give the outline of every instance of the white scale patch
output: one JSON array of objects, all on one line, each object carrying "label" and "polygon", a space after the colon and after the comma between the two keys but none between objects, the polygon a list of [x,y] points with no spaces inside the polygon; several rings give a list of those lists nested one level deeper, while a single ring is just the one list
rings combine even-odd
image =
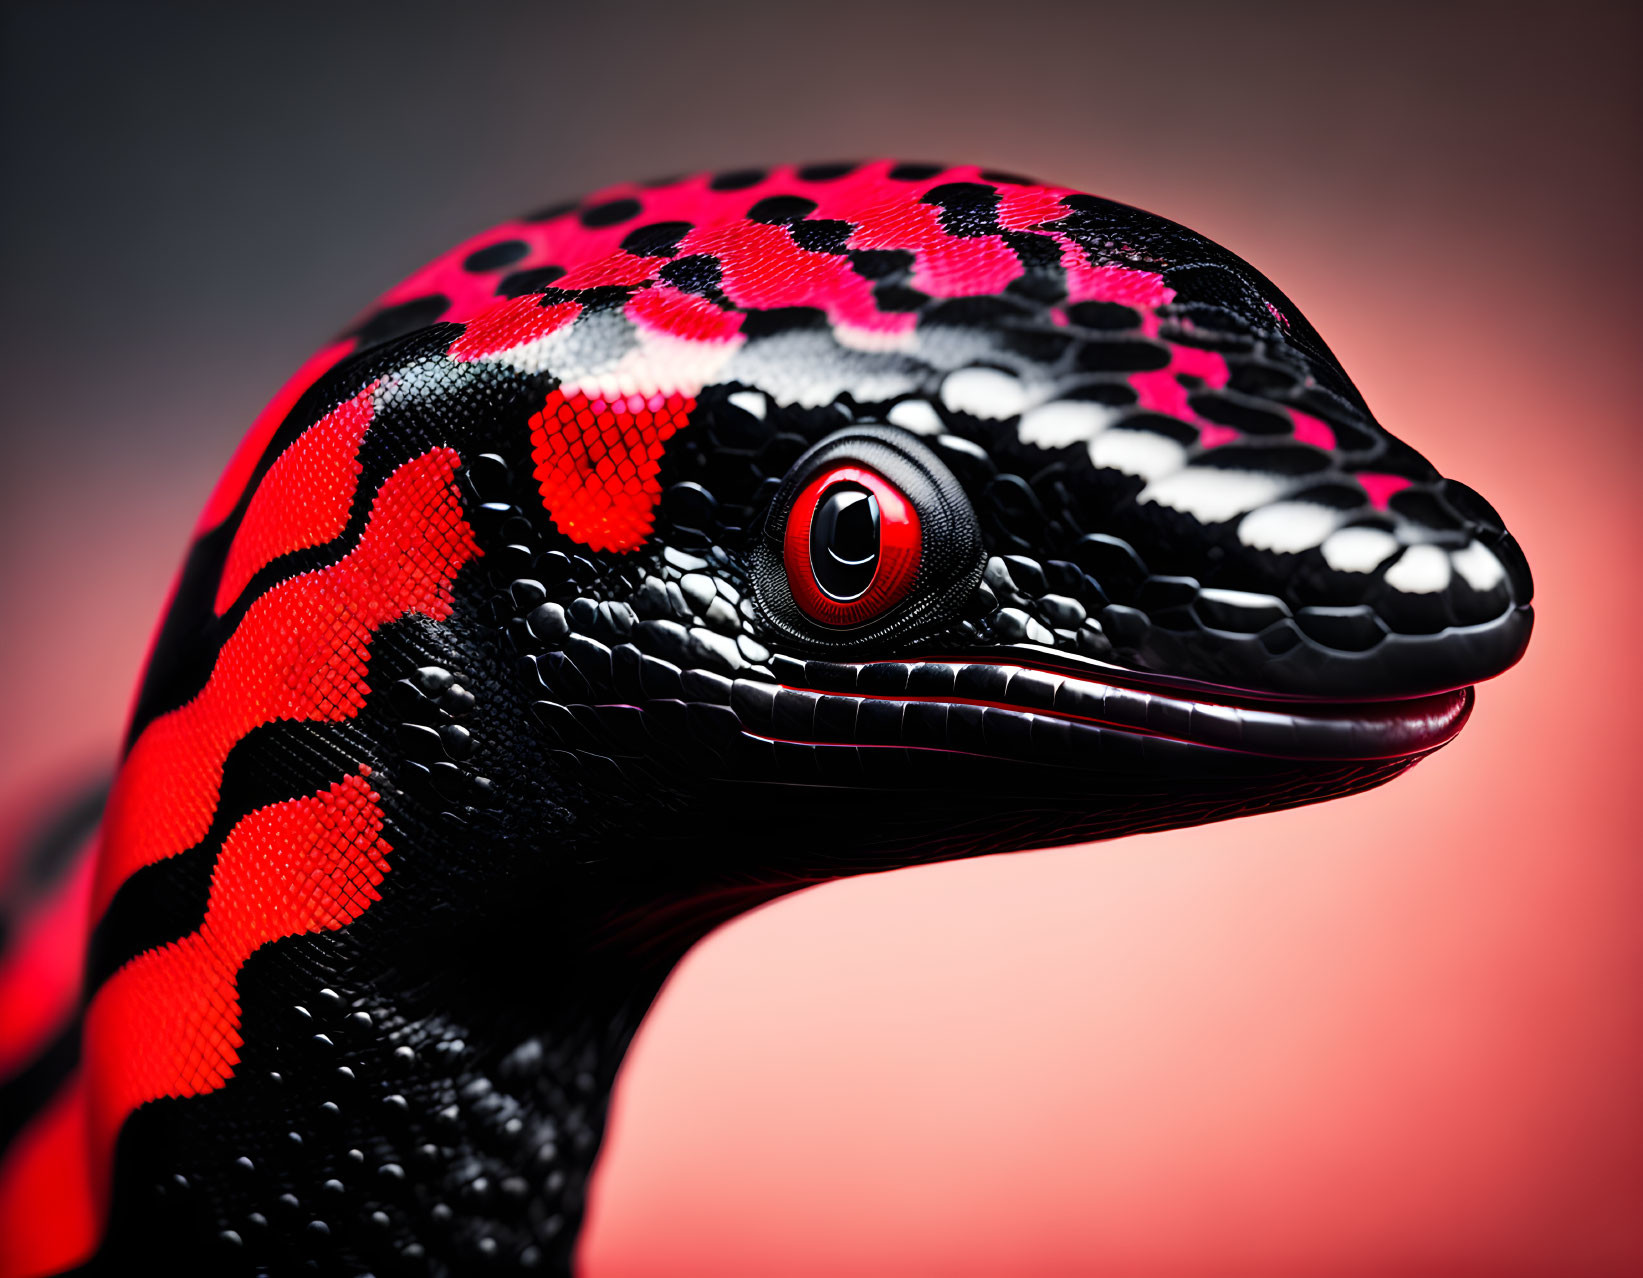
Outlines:
[{"label": "white scale patch", "polygon": [[739,336],[723,341],[695,341],[636,327],[618,312],[578,316],[573,323],[546,336],[484,357],[529,374],[550,371],[559,377],[564,394],[699,394],[704,386],[730,380],[761,386],[777,404],[822,407],[848,391],[865,400],[890,399],[917,389],[915,367],[902,355],[848,348],[837,341],[832,333],[786,333],[751,343]]},{"label": "white scale patch", "polygon": [[942,419],[934,406],[925,399],[908,399],[897,403],[890,408],[886,415],[888,422],[916,434],[927,436],[939,435],[946,430]]},{"label": "white scale patch", "polygon": [[1407,594],[1427,594],[1439,592],[1449,585],[1451,578],[1449,556],[1438,546],[1423,544],[1409,547],[1398,560],[1386,571],[1384,579],[1393,588]]},{"label": "white scale patch", "polygon": [[1167,475],[1179,469],[1185,462],[1186,452],[1182,445],[1168,438],[1148,432],[1119,429],[1109,429],[1101,432],[1091,441],[1089,450],[1092,461],[1096,466],[1151,480]]},{"label": "white scale patch", "polygon": [[1453,568],[1475,591],[1486,593],[1497,587],[1505,575],[1505,569],[1496,556],[1484,545],[1474,541],[1462,550],[1450,553],[1450,562]]},{"label": "white scale patch", "polygon": [[1019,436],[1023,442],[1047,449],[1088,442],[1114,422],[1121,415],[1119,410],[1111,406],[1090,401],[1058,400],[1031,409],[1022,416],[1019,426]]},{"label": "white scale patch", "polygon": [[1399,544],[1392,534],[1381,529],[1366,527],[1349,527],[1333,533],[1322,544],[1322,553],[1327,564],[1332,570],[1342,572],[1367,573],[1374,571],[1397,551]]},{"label": "white scale patch", "polygon": [[[669,394],[698,395],[704,386],[727,379],[722,372],[734,352],[726,342],[714,346],[653,334],[645,334],[634,349],[612,368],[579,375],[563,375],[561,388],[567,394]],[[549,368],[565,367],[556,363]]]},{"label": "white scale patch", "polygon": [[987,419],[1005,419],[1019,415],[1026,406],[1026,394],[1020,379],[1000,370],[982,367],[960,369],[948,375],[943,382],[941,393],[943,402],[949,410]]},{"label": "white scale patch", "polygon": [[1140,503],[1153,503],[1188,514],[1205,524],[1220,523],[1272,501],[1281,494],[1282,484],[1276,477],[1262,473],[1201,467],[1187,467],[1151,482],[1138,497]]},{"label": "white scale patch", "polygon": [[910,328],[903,331],[883,331],[838,324],[833,327],[833,334],[840,346],[857,351],[882,353],[887,352],[911,353],[918,349],[919,343],[916,330]]},{"label": "white scale patch", "polygon": [[1253,511],[1242,520],[1238,529],[1239,541],[1252,548],[1277,553],[1298,553],[1320,545],[1335,529],[1341,517],[1338,511],[1309,502],[1277,502]]}]

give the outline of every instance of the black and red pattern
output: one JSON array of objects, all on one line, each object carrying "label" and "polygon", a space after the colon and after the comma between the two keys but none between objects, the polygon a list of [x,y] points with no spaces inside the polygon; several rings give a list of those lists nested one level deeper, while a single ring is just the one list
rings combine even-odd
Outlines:
[{"label": "black and red pattern", "polygon": [[[1486,504],[1383,431],[1305,319],[1252,268],[1179,226],[1101,199],[984,170],[880,162],[730,173],[617,189],[495,228],[415,274],[304,368],[255,425],[203,515],[145,675],[94,866],[65,877],[54,950],[29,932],[0,963],[0,1025],[24,1026],[0,1055],[0,1098],[18,1113],[0,1171],[0,1275],[122,1271],[161,1248],[183,1272],[567,1272],[610,1088],[627,1042],[673,961],[722,918],[795,887],[859,870],[1197,823],[1346,794],[1389,779],[1460,731],[1477,681],[1514,662],[1528,639],[1530,582],[1521,554]],[[856,578],[816,573],[816,508],[837,493],[864,498],[840,555]],[[68,973],[50,1007],[8,995],[47,958]]]}]

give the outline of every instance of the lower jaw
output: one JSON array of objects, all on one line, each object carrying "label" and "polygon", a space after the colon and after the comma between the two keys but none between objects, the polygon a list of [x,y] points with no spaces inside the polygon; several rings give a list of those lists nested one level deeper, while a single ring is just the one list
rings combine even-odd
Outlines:
[{"label": "lower jaw", "polygon": [[[748,740],[740,765],[758,758],[764,767],[738,767],[738,778],[697,791],[703,817],[715,831],[712,880],[745,884],[782,880],[782,890],[861,872],[976,855],[1056,847],[1213,823],[1359,794],[1394,779],[1420,758],[1323,763],[1201,755],[1128,770],[1077,768],[908,748],[881,751]],[[695,897],[697,875],[685,874]]]}]

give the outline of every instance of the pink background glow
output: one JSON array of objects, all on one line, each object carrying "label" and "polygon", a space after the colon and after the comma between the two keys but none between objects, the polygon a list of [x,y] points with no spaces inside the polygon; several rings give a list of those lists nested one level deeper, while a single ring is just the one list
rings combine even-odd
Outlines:
[{"label": "pink background glow", "polygon": [[[581,16],[572,37],[519,9],[508,41],[601,49],[650,73],[608,97],[598,58],[529,60],[453,33],[387,37],[386,69],[359,68],[372,29],[333,31],[301,84],[288,69],[310,45],[266,23],[238,40],[234,77],[197,58],[132,79],[183,33],[98,12],[104,42],[47,59],[28,109],[54,120],[88,176],[10,136],[29,224],[9,237],[4,475],[0,473],[0,666],[8,675],[0,734],[0,793],[15,800],[108,756],[187,527],[258,403],[349,311],[448,244],[513,211],[637,173],[888,152],[991,163],[1155,208],[1229,245],[1277,281],[1324,334],[1385,424],[1498,506],[1537,576],[1537,633],[1524,663],[1486,687],[1461,738],[1390,788],[1321,807],[1173,834],[871,876],[810,891],[735,921],[689,956],[641,1032],[622,1080],[581,1256],[588,1278],[1120,1274],[1148,1278],[1643,1273],[1643,852],[1639,845],[1638,479],[1638,23],[1618,6],[1461,10],[1392,22],[1290,9],[1111,11],[1045,4],[917,6],[837,6],[826,24],[734,5],[707,37],[660,7],[643,22]],[[96,80],[125,93],[80,139],[68,106]],[[53,213],[108,200],[74,246],[51,239]],[[434,177],[414,168],[419,136],[435,138]],[[733,74],[702,82],[704,49]],[[254,227],[258,253],[221,226]],[[118,183],[153,167],[152,190]],[[360,175],[368,147],[389,159]]]}]

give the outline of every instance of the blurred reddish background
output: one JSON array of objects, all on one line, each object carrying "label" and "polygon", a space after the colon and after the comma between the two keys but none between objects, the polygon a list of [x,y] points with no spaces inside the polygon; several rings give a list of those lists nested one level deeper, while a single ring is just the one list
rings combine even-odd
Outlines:
[{"label": "blurred reddish background", "polygon": [[1461,739],[1391,788],[1321,808],[1131,841],[900,872],[813,890],[737,921],[691,954],[641,1033],[622,1082],[582,1254],[588,1278],[708,1275],[1617,1275],[1643,1272],[1643,853],[1639,836],[1638,475],[1640,24],[1636,6],[1113,6],[965,0],[941,5],[501,6],[248,10],[12,5],[4,17],[0,521],[1,796],[8,808],[110,758],[150,629],[194,515],[238,436],[285,374],[370,297],[458,238],[516,211],[621,178],[758,162],[889,153],[1006,166],[1155,209],[1222,241],[1276,279],[1330,341],[1384,423],[1496,503],[1526,548],[1538,579],[1538,634],[1523,665],[1488,687]]}]

